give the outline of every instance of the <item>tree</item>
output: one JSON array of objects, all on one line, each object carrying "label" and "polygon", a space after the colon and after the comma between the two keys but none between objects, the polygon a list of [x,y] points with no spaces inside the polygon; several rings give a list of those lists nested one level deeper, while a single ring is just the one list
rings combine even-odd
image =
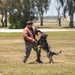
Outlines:
[{"label": "tree", "polygon": [[2,17],[1,19],[2,27],[6,26],[5,25],[5,21],[4,12],[4,6],[2,0],[0,0],[0,9]]},{"label": "tree", "polygon": [[49,4],[48,2],[51,0],[1,0],[2,2],[2,7],[1,7],[4,12],[5,13],[1,13],[5,15],[5,21],[6,25],[4,26],[7,26],[7,12],[9,12],[9,21],[11,25],[10,28],[24,28],[26,24],[26,23],[28,20],[32,20],[32,21],[38,16],[36,16],[39,12],[42,16],[41,17],[41,26],[43,23],[43,14],[46,10],[47,11]]},{"label": "tree", "polygon": [[61,17],[60,12],[61,6],[59,0],[56,0],[57,5],[56,9],[58,12],[58,23],[60,27],[61,25]]},{"label": "tree", "polygon": [[51,0],[22,0],[22,11],[24,18],[24,25],[25,25],[27,20],[34,20],[36,18],[35,15],[40,14],[41,16],[40,15],[41,19],[41,25],[43,25],[43,13],[48,10],[49,2]]},{"label": "tree", "polygon": [[45,11],[46,13],[49,7],[50,1],[52,0],[37,0],[36,2],[36,6],[39,13],[40,18],[40,22],[41,24],[39,25],[43,26],[43,15]]},{"label": "tree", "polygon": [[3,17],[2,6],[2,1],[0,0],[0,11],[2,16],[1,21],[3,27]]},{"label": "tree", "polygon": [[55,0],[55,1],[54,5],[53,3],[51,3],[57,11],[58,13],[58,25],[61,26],[61,12],[60,14],[61,10],[60,12],[61,8],[61,5],[59,1],[60,0]]},{"label": "tree", "polygon": [[9,0],[9,21],[11,25],[10,28],[22,28],[22,25],[20,21],[22,19],[21,14],[21,8],[22,10],[21,4],[21,0],[15,0],[11,1]]},{"label": "tree", "polygon": [[2,18],[2,25],[3,27],[7,27],[7,0],[1,0],[1,6]]},{"label": "tree", "polygon": [[35,5],[35,0],[23,0],[22,3],[22,12],[24,19],[24,20],[23,24],[26,25],[26,22],[29,20],[34,20],[35,18],[35,14],[36,14],[35,10],[35,6],[34,3]]},{"label": "tree", "polygon": [[[64,16],[65,16],[66,11],[69,11],[70,21],[69,25],[72,29],[74,27],[73,20],[74,22],[74,17],[75,5],[75,0],[60,0],[61,5],[64,7]],[[64,6],[64,5],[65,5],[66,6]]]},{"label": "tree", "polygon": [[61,20],[60,11],[60,7],[59,5],[58,12],[58,21],[60,27],[61,25]]},{"label": "tree", "polygon": [[34,3],[33,5],[34,1],[35,0],[8,0],[8,7],[9,17],[9,21],[11,25],[10,28],[24,28],[26,24],[26,21],[31,20],[33,20],[35,18],[34,11]]}]

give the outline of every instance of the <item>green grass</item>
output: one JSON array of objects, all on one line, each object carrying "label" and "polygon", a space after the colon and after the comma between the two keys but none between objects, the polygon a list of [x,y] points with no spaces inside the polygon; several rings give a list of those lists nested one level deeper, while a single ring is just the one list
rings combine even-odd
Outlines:
[{"label": "green grass", "polygon": [[10,33],[12,32],[8,33],[2,32],[0,34],[0,38],[15,38],[16,36],[16,38],[23,35],[21,34],[23,33]]},{"label": "green grass", "polygon": [[75,63],[75,32],[73,31],[70,32],[49,32],[45,33],[48,34],[48,38],[47,39],[50,46],[52,47],[53,51],[57,51],[62,50],[62,53],[60,55],[56,56],[53,57],[55,58],[53,58],[55,62],[53,65],[52,63],[50,64],[47,62],[49,61],[48,58],[47,59],[46,55],[45,51],[42,50],[41,56],[41,60],[45,63],[41,64],[33,62],[36,60],[36,54],[34,50],[32,50],[31,54],[28,60],[25,64],[21,61],[23,61],[24,51],[24,41],[22,35],[22,33],[0,33],[0,75],[75,75],[75,65],[74,67]]}]

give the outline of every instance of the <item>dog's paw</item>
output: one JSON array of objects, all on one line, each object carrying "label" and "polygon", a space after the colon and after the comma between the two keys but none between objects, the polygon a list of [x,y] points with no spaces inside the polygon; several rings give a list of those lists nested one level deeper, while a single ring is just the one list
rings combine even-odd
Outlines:
[{"label": "dog's paw", "polygon": [[63,50],[60,50],[60,54],[62,51]]}]

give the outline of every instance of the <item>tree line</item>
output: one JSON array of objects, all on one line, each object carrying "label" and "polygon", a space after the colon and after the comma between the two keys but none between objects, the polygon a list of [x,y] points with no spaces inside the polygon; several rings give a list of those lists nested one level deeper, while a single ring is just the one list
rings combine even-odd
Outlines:
[{"label": "tree line", "polygon": [[[2,17],[1,21],[2,23],[3,28],[4,26],[7,27],[7,15],[9,12],[9,23],[11,24],[10,27],[11,28],[24,28],[26,24],[27,20],[33,20],[38,18],[38,14],[40,16],[41,20],[41,25],[43,25],[43,16],[44,12],[47,12],[49,6],[50,0],[0,0],[0,10]],[[3,22],[3,18],[5,17],[5,21],[4,19],[5,22]]]},{"label": "tree line", "polygon": [[[10,28],[24,28],[26,24],[26,22],[29,20],[33,20],[31,21],[38,19],[39,16],[40,18],[40,25],[43,26],[43,15],[45,11],[46,13],[49,8],[50,3],[51,5],[51,0],[0,0],[0,12],[2,16],[1,21],[3,27],[7,27],[7,19],[8,15],[7,15],[9,12],[9,18],[8,19],[10,24]],[[59,3],[62,5],[59,5],[57,10],[58,10],[58,16],[59,26],[61,26],[61,20],[60,13],[59,13],[61,8],[60,7],[60,6],[63,7],[63,13],[64,17],[66,17],[65,14],[67,11],[69,12],[70,20],[69,26],[72,27],[74,27],[73,20],[74,16],[75,4],[75,0],[57,0],[55,1],[59,4]]]}]

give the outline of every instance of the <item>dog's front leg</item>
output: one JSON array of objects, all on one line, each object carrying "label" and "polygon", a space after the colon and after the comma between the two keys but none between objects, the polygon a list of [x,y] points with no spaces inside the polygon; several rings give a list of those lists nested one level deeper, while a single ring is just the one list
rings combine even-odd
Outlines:
[{"label": "dog's front leg", "polygon": [[38,45],[38,50],[41,50],[41,45]]}]

